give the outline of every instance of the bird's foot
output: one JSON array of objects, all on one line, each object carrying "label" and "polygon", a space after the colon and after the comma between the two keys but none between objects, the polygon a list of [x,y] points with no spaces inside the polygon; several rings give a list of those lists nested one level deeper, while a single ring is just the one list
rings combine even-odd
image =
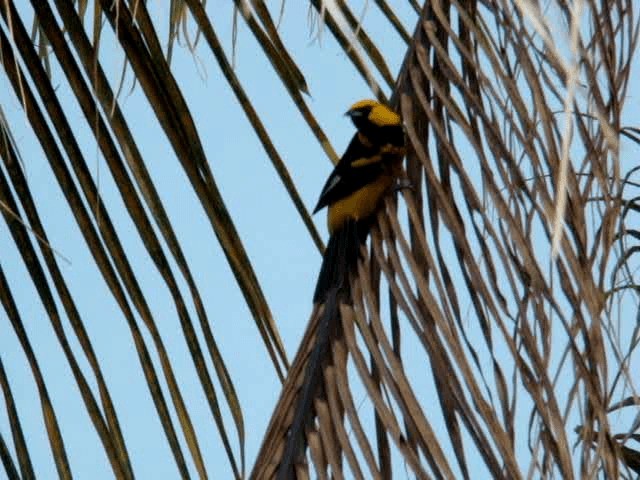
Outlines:
[{"label": "bird's foot", "polygon": [[394,193],[404,189],[409,189],[413,191],[414,191],[414,188],[411,182],[407,179],[402,179],[398,180],[393,188]]}]

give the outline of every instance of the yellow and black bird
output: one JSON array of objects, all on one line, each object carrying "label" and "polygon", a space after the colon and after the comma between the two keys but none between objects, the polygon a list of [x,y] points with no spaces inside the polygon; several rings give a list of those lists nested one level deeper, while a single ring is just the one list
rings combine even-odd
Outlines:
[{"label": "yellow and black bird", "polygon": [[330,238],[324,257],[314,296],[314,303],[323,302],[329,290],[334,287],[349,293],[348,272],[356,266],[360,245],[365,241],[372,223],[384,197],[394,184],[401,170],[401,161],[405,154],[405,137],[400,116],[385,105],[373,100],[363,100],[354,104],[346,113],[352,120],[357,130],[347,149],[326,182],[313,213],[328,206],[328,227]]},{"label": "yellow and black bird", "polygon": [[[365,240],[385,195],[394,185],[401,170],[401,163],[405,153],[404,133],[400,116],[381,103],[371,100],[363,100],[353,105],[347,113],[357,128],[357,132],[325,184],[313,213],[328,206],[328,226],[330,237],[324,256],[314,296],[314,303],[325,305],[317,317],[312,317],[308,330],[315,331],[314,337],[305,335],[309,343],[303,343],[291,371],[303,376],[302,382],[298,384],[298,377],[290,377],[296,399],[293,418],[288,428],[288,436],[277,471],[276,480],[288,480],[296,477],[296,465],[302,464],[307,443],[305,434],[314,410],[314,400],[322,393],[323,369],[330,361],[331,343],[340,333],[340,303],[351,303],[349,276],[357,265],[360,247]],[[296,362],[305,362],[304,368]]]}]

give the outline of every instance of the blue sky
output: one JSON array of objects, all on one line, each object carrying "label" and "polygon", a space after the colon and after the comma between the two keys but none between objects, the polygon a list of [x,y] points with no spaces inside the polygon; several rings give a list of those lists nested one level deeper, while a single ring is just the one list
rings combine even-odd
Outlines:
[{"label": "blue sky", "polygon": [[[311,298],[321,258],[230,89],[225,82],[202,38],[193,56],[186,48],[175,48],[172,67],[198,128],[214,176],[257,274],[291,359],[311,311]],[[0,100],[21,153],[26,175],[53,248],[60,253],[58,260],[82,316],[110,387],[136,474],[141,478],[176,478],[177,471],[152,404],[125,321],[99,273],[40,148],[4,75],[0,75]],[[243,298],[198,202],[139,86],[133,87],[129,68],[120,103],[178,235],[208,311],[210,322],[237,388],[244,414],[248,467],[252,463],[279,392],[279,384]],[[53,80],[82,149],[136,273],[170,355],[193,420],[209,472],[216,478],[230,478],[227,462],[184,341],[174,305],[168,291],[140,241],[84,117],[72,97],[64,76],[53,60]],[[0,262],[9,280],[24,323],[40,362],[65,441],[73,474],[78,478],[111,478],[112,473],[46,315],[8,233],[5,223],[0,223]],[[289,99],[240,18],[234,59],[236,71],[286,163],[307,207],[311,209],[332,166]],[[343,150],[354,130],[343,114],[351,103],[372,95],[327,30],[311,32],[306,4],[287,1],[279,33],[307,79],[310,95],[307,101],[338,153]],[[0,311],[0,353],[13,390],[36,472],[43,479],[56,477],[32,375],[4,311]],[[373,4],[363,14],[365,28],[375,38],[395,75],[406,49],[394,31],[390,30]],[[208,12],[230,56],[233,9],[218,2],[209,2]],[[116,86],[122,69],[122,57],[109,45],[114,39],[105,25],[100,60]],[[407,6],[397,8],[410,32],[415,20]],[[5,439],[11,439],[7,416],[1,414],[0,431]],[[167,16],[162,4],[151,4],[156,19]],[[323,213],[315,217],[317,228],[326,237]],[[160,22],[160,37],[166,40],[166,22]],[[234,447],[238,445],[230,421],[228,425]],[[182,293],[190,298],[183,282]],[[146,340],[151,340],[140,322]],[[80,362],[87,374],[89,365]],[[74,333],[66,326],[70,339]]]},{"label": "blue sky", "polygon": [[[183,48],[175,48],[172,67],[196,123],[215,179],[254,266],[291,360],[311,311],[311,298],[321,258],[242,111],[220,73],[202,38],[194,54]],[[0,74],[0,104],[9,120],[23,159],[23,166],[53,248],[60,252],[59,263],[82,315],[112,393],[137,478],[176,478],[177,471],[147,390],[128,327],[94,264],[35,137],[30,131],[19,102],[13,95],[4,74]],[[249,471],[281,388],[242,296],[206,218],[170,146],[138,86],[134,86],[129,72],[119,101],[162,198],[200,290],[213,329],[239,395],[245,420],[247,463]],[[53,61],[53,81],[82,143],[83,152],[135,270],[170,355],[197,432],[209,472],[213,478],[230,478],[226,457],[188,353],[172,299],[129,218],[91,132],[72,96],[62,73]],[[72,470],[77,478],[112,478],[112,473],[46,315],[4,224],[0,221],[0,263],[9,281],[44,374],[65,440]],[[291,174],[307,207],[312,208],[332,165],[290,101],[242,20],[238,19],[235,68]],[[337,152],[341,153],[354,131],[343,112],[355,101],[372,95],[327,30],[311,29],[306,3],[288,1],[279,32],[306,78],[310,92],[308,103]],[[0,309],[0,354],[15,396],[36,472],[42,478],[56,477],[32,375],[4,312]],[[349,2],[356,13],[363,12],[364,26],[383,53],[393,74],[397,73],[406,48],[371,1]],[[414,387],[441,435],[444,429],[433,412],[433,386],[425,355],[412,335],[403,336],[404,352],[415,350],[415,361],[405,364]],[[222,2],[208,2],[208,12],[230,56],[233,9]],[[110,46],[114,39],[105,25],[101,62],[116,86],[122,70],[122,56]],[[415,17],[407,2],[393,2],[407,30],[413,32]],[[363,418],[371,417],[371,409],[359,384],[354,380],[354,397],[360,401]],[[11,436],[1,396],[0,431],[6,440]],[[638,124],[637,100],[632,100],[626,124]],[[150,4],[157,20],[168,16],[161,3]],[[326,239],[324,212],[315,216],[316,226]],[[233,446],[238,446],[231,421],[227,422]],[[481,335],[470,313],[469,331]],[[165,21],[158,21],[162,40],[167,36]],[[181,282],[182,293],[189,302],[188,289]],[[637,151],[626,143],[622,153]],[[151,344],[149,336],[140,322],[145,339]],[[468,300],[461,298],[461,305],[468,310]],[[195,322],[194,306],[188,305]]]}]

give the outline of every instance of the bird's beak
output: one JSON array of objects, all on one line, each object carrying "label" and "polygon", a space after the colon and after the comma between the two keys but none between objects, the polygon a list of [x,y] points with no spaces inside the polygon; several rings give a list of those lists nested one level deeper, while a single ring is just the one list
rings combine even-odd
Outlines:
[{"label": "bird's beak", "polygon": [[362,112],[358,110],[350,110],[344,113],[346,114],[343,115],[353,118],[361,116],[362,116]]}]

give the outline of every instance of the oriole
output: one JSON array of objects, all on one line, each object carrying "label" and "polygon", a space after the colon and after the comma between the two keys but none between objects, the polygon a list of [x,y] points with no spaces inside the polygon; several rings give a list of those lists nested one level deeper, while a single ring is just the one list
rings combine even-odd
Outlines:
[{"label": "oriole", "polygon": [[328,210],[327,220],[330,237],[323,261],[314,296],[314,303],[323,302],[329,289],[333,287],[342,288],[348,291],[348,273],[356,264],[360,246],[365,240],[382,200],[394,183],[401,169],[401,162],[405,152],[404,133],[400,116],[385,105],[373,100],[363,100],[354,104],[346,113],[352,120],[357,130],[347,149],[325,183],[313,213],[327,206]]}]

